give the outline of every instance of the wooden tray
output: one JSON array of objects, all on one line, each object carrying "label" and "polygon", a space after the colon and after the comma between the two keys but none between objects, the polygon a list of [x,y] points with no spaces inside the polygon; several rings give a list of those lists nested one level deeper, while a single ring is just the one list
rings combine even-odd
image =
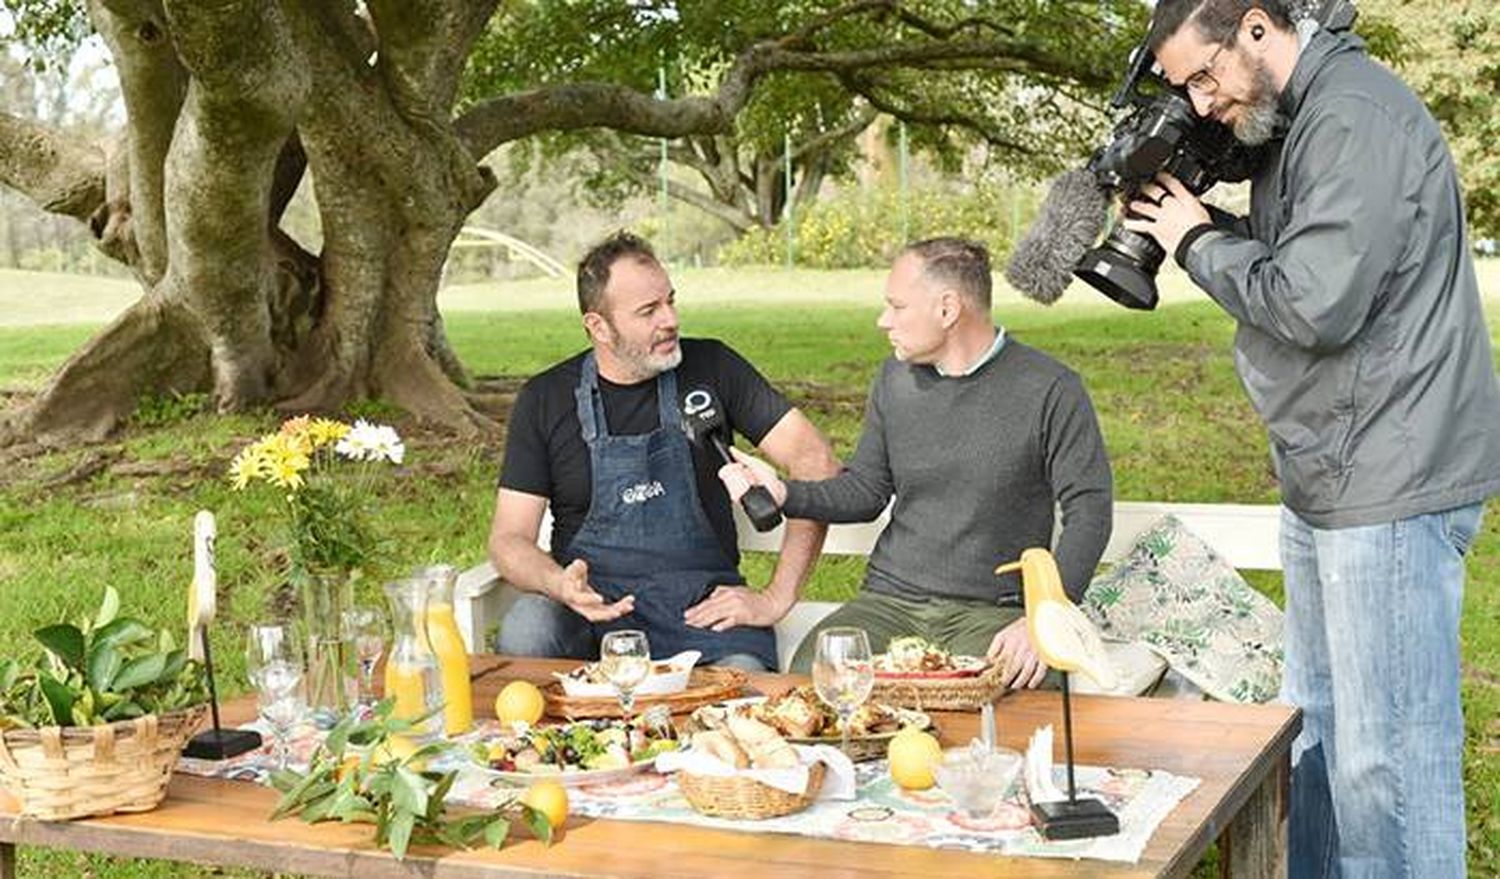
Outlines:
[{"label": "wooden tray", "polygon": [[[674,714],[688,712],[699,707],[739,696],[748,679],[746,672],[733,668],[706,666],[693,669],[686,688],[677,693],[637,696],[633,708],[634,714],[654,705],[666,705]],[[559,681],[554,680],[541,687],[546,705],[545,712],[548,716],[567,718],[606,718],[622,716],[621,706],[615,697],[576,697],[565,694]]]}]

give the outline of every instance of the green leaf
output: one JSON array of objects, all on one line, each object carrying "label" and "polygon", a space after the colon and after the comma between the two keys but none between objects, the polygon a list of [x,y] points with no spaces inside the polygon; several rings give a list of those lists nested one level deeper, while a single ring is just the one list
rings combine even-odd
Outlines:
[{"label": "green leaf", "polygon": [[118,647],[132,645],[146,640],[152,637],[153,631],[140,621],[132,618],[115,619],[93,633],[93,643],[96,647],[103,645]]},{"label": "green leaf", "polygon": [[57,624],[36,630],[33,635],[44,647],[68,667],[82,671],[85,663],[85,640],[83,634],[77,627],[67,624]]},{"label": "green leaf", "polygon": [[404,859],[415,824],[415,815],[410,812],[398,810],[391,818],[387,826],[389,847],[398,860]]},{"label": "green leaf", "polygon": [[447,794],[451,789],[457,778],[457,772],[448,772],[440,778],[430,793],[428,807],[426,811],[426,819],[430,822],[435,822],[443,811]]},{"label": "green leaf", "polygon": [[167,656],[163,654],[150,654],[129,661],[114,680],[114,690],[121,692],[155,683],[160,678],[167,665]]},{"label": "green leaf", "polygon": [[120,608],[120,598],[117,590],[111,585],[105,587],[105,591],[99,608],[96,613],[91,627],[92,631],[96,632],[113,621],[116,617]]},{"label": "green leaf", "polygon": [[102,693],[112,690],[114,680],[121,670],[125,661],[123,656],[109,644],[96,644],[89,654],[87,679],[90,686]]},{"label": "green leaf", "polygon": [[164,682],[178,680],[187,666],[187,651],[180,649],[175,649],[166,653],[165,666],[157,679]]},{"label": "green leaf", "polygon": [[428,805],[427,782],[418,775],[405,767],[401,766],[396,769],[395,779],[391,792],[392,802],[396,809],[416,815],[426,815]]},{"label": "green leaf", "polygon": [[554,830],[548,817],[543,813],[523,803],[521,807],[521,814],[523,820],[538,839],[548,846],[552,843]]},{"label": "green leaf", "polygon": [[14,686],[21,674],[21,666],[14,660],[7,658],[0,658],[0,691],[8,691]]},{"label": "green leaf", "polygon": [[47,674],[39,674],[38,679],[39,685],[52,713],[53,722],[61,726],[68,726],[75,725],[73,719],[73,709],[75,698],[73,691]]},{"label": "green leaf", "polygon": [[[503,816],[496,816],[484,826],[484,839],[487,845],[494,849],[500,849],[508,836],[510,828],[509,821]],[[548,842],[550,842],[550,825],[549,828],[549,837]]]}]

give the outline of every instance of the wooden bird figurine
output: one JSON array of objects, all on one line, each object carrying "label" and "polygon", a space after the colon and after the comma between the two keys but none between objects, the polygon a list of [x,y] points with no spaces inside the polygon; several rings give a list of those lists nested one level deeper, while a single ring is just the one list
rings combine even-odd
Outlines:
[{"label": "wooden bird figurine", "polygon": [[207,628],[216,615],[216,601],[217,583],[214,556],[216,526],[213,514],[207,511],[201,511],[196,514],[194,522],[194,573],[189,588],[187,607],[188,639],[188,656],[201,664],[204,660],[203,640],[207,637]]},{"label": "wooden bird figurine", "polygon": [[1107,691],[1115,686],[1116,677],[1096,627],[1068,597],[1063,588],[1055,559],[1048,549],[1041,548],[1024,549],[1019,561],[1001,565],[995,571],[996,575],[1020,570],[1022,580],[1028,630],[1034,648],[1047,665],[1064,672],[1082,671]]}]

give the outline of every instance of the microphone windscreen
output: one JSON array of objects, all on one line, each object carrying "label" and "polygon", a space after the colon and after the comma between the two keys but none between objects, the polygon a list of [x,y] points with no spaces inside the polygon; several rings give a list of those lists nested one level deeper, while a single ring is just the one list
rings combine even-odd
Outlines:
[{"label": "microphone windscreen", "polygon": [[725,429],[725,420],[721,408],[712,390],[702,386],[692,388],[684,394],[681,402],[682,424],[683,429],[692,443],[701,444],[715,433]]},{"label": "microphone windscreen", "polygon": [[1055,178],[1033,224],[1012,254],[1005,271],[1006,280],[1025,297],[1049,305],[1057,300],[1071,282],[1073,269],[1089,248],[1097,241],[1107,221],[1108,191],[1098,184],[1093,173],[1084,167],[1067,171]]}]

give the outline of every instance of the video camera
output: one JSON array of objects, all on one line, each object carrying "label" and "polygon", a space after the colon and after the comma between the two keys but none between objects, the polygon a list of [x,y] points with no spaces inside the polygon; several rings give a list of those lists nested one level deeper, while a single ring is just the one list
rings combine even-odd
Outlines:
[{"label": "video camera", "polygon": [[[1217,183],[1248,180],[1261,162],[1266,149],[1241,144],[1226,125],[1197,115],[1184,89],[1169,84],[1144,40],[1133,52],[1124,80],[1110,102],[1114,109],[1131,108],[1114,128],[1112,140],[1093,155],[1087,167],[1100,189],[1132,199],[1162,171],[1176,178],[1197,197]],[[1157,304],[1156,274],[1166,254],[1154,239],[1116,224],[1099,244],[1086,251],[1072,273],[1125,307],[1150,310]],[[1350,0],[1323,0],[1292,12],[1294,19],[1311,16],[1326,30],[1348,30],[1358,14]]]}]

